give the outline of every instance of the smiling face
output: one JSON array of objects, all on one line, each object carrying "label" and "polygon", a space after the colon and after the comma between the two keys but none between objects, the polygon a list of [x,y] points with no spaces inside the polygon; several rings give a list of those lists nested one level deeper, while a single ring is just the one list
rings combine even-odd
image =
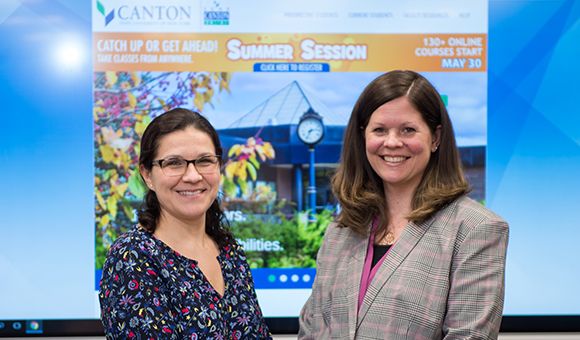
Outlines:
[{"label": "smiling face", "polygon": [[[214,173],[200,175],[191,162],[182,176],[171,177],[164,174],[159,165],[155,165],[148,171],[142,164],[140,171],[149,188],[155,192],[161,208],[160,225],[174,220],[178,220],[187,223],[200,223],[205,226],[205,213],[214,201],[219,190],[220,174],[218,169]],[[160,139],[154,160],[172,157],[181,157],[188,160],[196,159],[203,156],[216,154],[215,147],[209,135],[192,127],[188,127],[184,130],[180,130],[167,134]]]},{"label": "smiling face", "polygon": [[426,168],[432,153],[436,151],[440,141],[441,127],[437,127],[435,134],[432,133],[420,114],[409,102],[406,97],[400,97],[384,104],[373,112],[365,129],[366,156],[371,166],[383,181],[385,190],[396,188],[414,190],[418,187]]}]

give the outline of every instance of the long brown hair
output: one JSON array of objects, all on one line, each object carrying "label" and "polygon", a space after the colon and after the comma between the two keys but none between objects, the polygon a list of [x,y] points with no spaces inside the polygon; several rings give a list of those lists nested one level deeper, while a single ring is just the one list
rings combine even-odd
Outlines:
[{"label": "long brown hair", "polygon": [[450,118],[440,95],[429,81],[414,71],[398,71],[389,72],[378,77],[367,86],[355,104],[345,132],[341,161],[331,181],[333,192],[342,207],[338,219],[340,227],[349,227],[358,234],[365,235],[368,231],[368,226],[377,215],[380,220],[377,232],[385,230],[389,221],[386,199],[382,180],[373,169],[367,159],[364,132],[372,114],[382,105],[397,98],[406,97],[413,107],[420,112],[423,119],[429,127],[431,133],[435,134],[437,126],[441,125],[441,138],[438,151],[432,153],[422,179],[415,193],[412,203],[412,211],[406,218],[416,223],[424,222],[436,212],[470,190],[464,176]]},{"label": "long brown hair", "polygon": [[[215,154],[221,158],[223,153],[218,134],[206,118],[195,112],[181,108],[176,108],[165,113],[157,117],[149,124],[144,133],[141,142],[141,150],[139,158],[139,166],[143,166],[148,170],[152,170],[152,163],[157,155],[160,140],[164,136],[176,131],[182,131],[189,127],[192,127],[207,134],[212,141],[215,148]],[[206,213],[206,222],[205,231],[209,235],[221,246],[235,243],[234,237],[229,231],[225,215],[221,209],[219,203],[217,196],[216,198]],[[153,234],[158,224],[161,212],[161,208],[155,191],[148,190],[144,203],[138,213],[138,218],[139,224]]]}]

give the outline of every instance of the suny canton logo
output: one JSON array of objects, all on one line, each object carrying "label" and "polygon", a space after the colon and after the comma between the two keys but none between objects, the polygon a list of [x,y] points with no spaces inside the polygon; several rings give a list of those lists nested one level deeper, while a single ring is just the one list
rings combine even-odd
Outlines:
[{"label": "suny canton logo", "polygon": [[229,25],[229,21],[230,17],[229,9],[223,10],[216,1],[212,1],[216,7],[209,10],[204,10],[204,25]]},{"label": "suny canton logo", "polygon": [[97,8],[100,13],[104,16],[105,16],[105,26],[106,26],[115,18],[114,9],[108,14],[105,14],[105,8],[98,0],[97,3]]}]

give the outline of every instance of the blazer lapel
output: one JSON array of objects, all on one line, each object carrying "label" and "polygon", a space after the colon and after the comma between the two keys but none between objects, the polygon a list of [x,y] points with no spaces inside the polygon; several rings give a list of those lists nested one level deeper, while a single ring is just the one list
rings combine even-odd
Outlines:
[{"label": "blazer lapel", "polygon": [[[399,238],[394,244],[387,255],[386,259],[380,266],[377,272],[371,282],[362,303],[358,316],[357,328],[360,326],[370,307],[380,291],[394,272],[402,263],[426,232],[434,220],[432,218],[420,224],[409,223]],[[366,257],[366,249],[364,254]]]},{"label": "blazer lapel", "polygon": [[348,307],[348,315],[349,339],[354,339],[357,327],[358,303],[359,294],[362,275],[365,260],[368,247],[368,243],[369,237],[364,237],[353,233],[351,237],[353,247],[350,256],[348,275],[347,301]]}]

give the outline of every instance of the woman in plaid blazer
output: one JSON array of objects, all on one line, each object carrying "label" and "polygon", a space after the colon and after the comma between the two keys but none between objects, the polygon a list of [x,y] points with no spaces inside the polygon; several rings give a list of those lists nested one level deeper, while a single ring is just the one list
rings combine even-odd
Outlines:
[{"label": "woman in plaid blazer", "polygon": [[446,108],[437,91],[425,78],[413,71],[391,71],[375,79],[362,93],[355,106],[345,133],[342,160],[332,180],[333,190],[342,208],[337,220],[328,227],[317,260],[317,273],[312,293],[300,314],[300,339],[497,339],[503,310],[505,261],[508,238],[508,224],[497,215],[466,196],[469,186],[464,177],[453,130]]}]

